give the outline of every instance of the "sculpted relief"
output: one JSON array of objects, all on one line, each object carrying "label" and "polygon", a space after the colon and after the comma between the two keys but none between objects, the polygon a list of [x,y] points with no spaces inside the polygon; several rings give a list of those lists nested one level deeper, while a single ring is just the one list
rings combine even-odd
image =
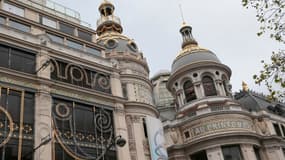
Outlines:
[{"label": "sculpted relief", "polygon": [[254,120],[254,122],[256,129],[257,133],[263,135],[270,135],[270,131],[268,130],[268,126],[265,120],[261,118],[258,118]]},{"label": "sculpted relief", "polygon": [[165,131],[166,135],[165,133],[166,142],[166,146],[170,146],[172,145],[179,144],[181,141],[181,139],[179,131],[178,132],[177,128],[169,128]]}]

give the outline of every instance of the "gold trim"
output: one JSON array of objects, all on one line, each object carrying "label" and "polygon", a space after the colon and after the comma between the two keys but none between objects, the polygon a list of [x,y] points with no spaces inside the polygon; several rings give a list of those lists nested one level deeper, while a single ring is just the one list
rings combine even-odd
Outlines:
[{"label": "gold trim", "polygon": [[209,51],[208,49],[202,48],[195,44],[195,45],[192,44],[185,47],[185,48],[180,51],[176,57],[176,59],[183,56],[197,52],[202,51]]},{"label": "gold trim", "polygon": [[[64,144],[61,140],[59,134],[58,136],[57,130],[54,130],[55,138],[56,136],[57,141],[66,153],[73,158],[77,160],[83,160],[85,159],[81,159],[75,155],[70,151],[69,150]],[[53,144],[55,145],[55,143]],[[55,146],[53,147],[55,148]]]},{"label": "gold trim", "polygon": [[19,142],[18,149],[19,147],[18,152],[18,160],[21,160],[22,149],[23,133],[23,129],[24,125],[23,127],[24,115],[24,100],[25,92],[23,91],[21,91],[21,102],[20,117],[20,121],[19,136]]},{"label": "gold trim", "polygon": [[[8,135],[6,139],[0,144],[0,148],[7,144],[8,142],[11,138],[14,130],[14,126],[12,118],[10,114],[1,106],[0,107],[0,111],[4,112],[4,115],[5,113],[9,121],[10,130]],[[3,88],[0,88],[0,97],[1,95],[1,89]]]}]

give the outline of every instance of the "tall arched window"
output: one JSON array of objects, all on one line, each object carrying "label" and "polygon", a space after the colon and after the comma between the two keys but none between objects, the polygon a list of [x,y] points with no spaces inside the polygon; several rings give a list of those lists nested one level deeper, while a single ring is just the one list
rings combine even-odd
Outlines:
[{"label": "tall arched window", "polygon": [[222,76],[222,81],[224,89],[226,96],[228,96],[228,89],[227,86],[228,88],[227,83],[227,79],[225,75]]},{"label": "tall arched window", "polygon": [[202,79],[203,89],[204,87],[205,96],[212,96],[217,95],[217,93],[213,79],[209,76],[204,76]]},{"label": "tall arched window", "polygon": [[184,92],[186,99],[186,103],[196,99],[196,97],[193,83],[189,80],[187,80],[183,85]]}]

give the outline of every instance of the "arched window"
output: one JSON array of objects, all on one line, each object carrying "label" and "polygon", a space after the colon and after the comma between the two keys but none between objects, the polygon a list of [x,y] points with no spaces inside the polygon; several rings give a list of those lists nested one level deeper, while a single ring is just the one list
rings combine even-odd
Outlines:
[{"label": "arched window", "polygon": [[183,85],[184,92],[186,99],[186,103],[196,99],[196,97],[193,83],[189,80],[187,80]]},{"label": "arched window", "polygon": [[228,96],[228,89],[227,86],[228,88],[227,83],[227,79],[225,75],[222,76],[222,81],[224,89],[226,96]]},{"label": "arched window", "polygon": [[205,96],[212,96],[217,95],[217,93],[214,82],[212,78],[208,76],[204,76],[202,79],[203,89],[204,87]]}]

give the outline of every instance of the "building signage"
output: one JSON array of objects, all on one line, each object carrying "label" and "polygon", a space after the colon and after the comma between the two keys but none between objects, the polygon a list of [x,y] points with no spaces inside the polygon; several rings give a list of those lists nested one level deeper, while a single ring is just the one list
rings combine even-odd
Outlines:
[{"label": "building signage", "polygon": [[150,149],[151,155],[151,160],[168,160],[167,152],[166,150],[164,137],[163,128],[161,121],[159,119],[148,116],[147,116],[145,120],[146,120],[147,130],[148,137]]},{"label": "building signage", "polygon": [[251,130],[252,128],[252,122],[244,120],[238,120],[232,119],[234,120],[222,120],[209,122],[202,125],[196,126],[191,128],[190,131],[191,136],[193,137],[210,132],[223,130],[230,129],[244,129]]}]

